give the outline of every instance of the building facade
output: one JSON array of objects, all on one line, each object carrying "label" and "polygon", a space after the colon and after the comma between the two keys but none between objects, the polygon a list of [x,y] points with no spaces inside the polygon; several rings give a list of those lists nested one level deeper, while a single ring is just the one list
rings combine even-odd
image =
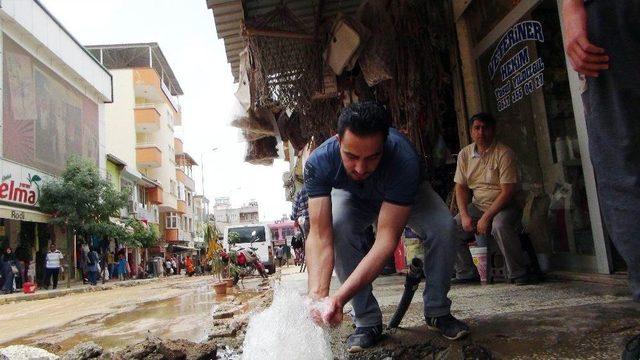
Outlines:
[{"label": "building facade", "polygon": [[2,70],[2,114],[0,120],[0,171],[3,179],[0,185],[0,248],[11,247],[18,252],[19,261],[37,264],[35,277],[42,268],[42,256],[51,242],[55,242],[60,249],[66,252],[69,247],[66,234],[62,230],[48,225],[48,216],[38,210],[39,191],[42,184],[62,174],[69,156],[79,156],[90,160],[104,173],[106,168],[104,106],[112,100],[112,78],[108,71],[88,53],[66,29],[36,0],[4,0],[0,9],[0,38]]},{"label": "building facade", "polygon": [[195,195],[193,198],[194,224],[195,229],[194,246],[199,249],[205,248],[208,244],[205,243],[204,234],[205,229],[207,225],[211,222],[210,210],[209,205],[209,200],[203,195]]},{"label": "building facade", "polygon": [[219,197],[215,199],[214,214],[216,225],[221,232],[227,227],[232,225],[257,223],[260,221],[259,214],[259,207],[257,201],[252,200],[240,207],[235,208],[231,206],[230,199],[227,197]]},{"label": "building facade", "polygon": [[[531,1],[477,1],[470,2],[454,1],[454,17],[462,66],[461,79],[465,89],[464,104],[468,115],[482,111],[493,113],[497,120],[499,137],[517,153],[522,190],[529,195],[524,219],[530,221],[529,227],[538,253],[548,257],[550,268],[555,269],[608,274],[621,268],[616,268],[618,256],[607,237],[601,221],[593,169],[591,165],[581,91],[584,85],[565,57],[561,16],[562,1],[543,0]],[[460,121],[461,141],[466,140],[468,131],[466,122]]]},{"label": "building facade", "polygon": [[150,249],[151,255],[159,255],[193,248],[193,197],[195,186],[192,177],[192,166],[197,165],[183,149],[183,142],[175,136],[176,127],[181,125],[182,112],[178,99],[183,93],[179,83],[157,43],[142,43],[87,46],[88,50],[106,67],[112,70],[114,81],[114,103],[107,106],[105,117],[107,124],[107,148],[111,159],[117,158],[121,163],[120,189],[128,189],[130,195],[129,206],[122,212],[122,217],[134,217],[159,231],[160,241],[158,246]]}]

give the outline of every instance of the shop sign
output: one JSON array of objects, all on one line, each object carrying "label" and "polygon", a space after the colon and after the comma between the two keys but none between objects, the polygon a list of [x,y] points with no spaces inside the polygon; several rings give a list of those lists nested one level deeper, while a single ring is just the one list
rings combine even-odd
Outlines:
[{"label": "shop sign", "polygon": [[[489,75],[492,81],[498,74],[500,78],[493,82],[498,84],[493,91],[496,98],[499,111],[503,111],[544,85],[544,79],[543,75],[544,65],[542,58],[532,59],[527,45],[528,41],[544,42],[544,36],[541,23],[537,21],[524,21],[513,26],[499,41],[492,55],[488,67]],[[505,56],[518,46],[522,47],[512,56],[505,59]]]},{"label": "shop sign", "polygon": [[[52,177],[33,169],[11,162],[4,160],[0,160],[0,201],[10,203],[26,206],[33,207],[37,206],[41,187],[44,181],[48,181]],[[17,220],[23,220],[25,216],[23,211],[11,211],[10,218]]]}]

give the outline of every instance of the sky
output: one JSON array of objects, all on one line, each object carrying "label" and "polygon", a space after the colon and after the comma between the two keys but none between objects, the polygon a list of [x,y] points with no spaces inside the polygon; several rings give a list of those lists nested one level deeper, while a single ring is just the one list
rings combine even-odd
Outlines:
[{"label": "sky", "polygon": [[[194,168],[194,178],[200,193],[203,174],[205,195],[212,201],[216,196],[230,196],[233,205],[239,206],[251,199],[256,199],[260,207],[260,218],[264,221],[279,219],[282,215],[291,211],[291,204],[285,200],[281,173],[288,170],[288,164],[282,160],[278,160],[270,167],[252,165],[244,162],[246,144],[242,141],[237,129],[229,126],[230,121],[243,112],[234,95],[237,88],[226,59],[223,41],[217,38],[213,14],[206,6],[206,0],[58,0],[41,0],[41,2],[79,42],[85,45],[155,42],[159,44],[185,94],[179,98],[182,109],[183,126],[175,131],[184,142],[184,148],[201,166]],[[200,173],[203,163],[204,174]]]}]

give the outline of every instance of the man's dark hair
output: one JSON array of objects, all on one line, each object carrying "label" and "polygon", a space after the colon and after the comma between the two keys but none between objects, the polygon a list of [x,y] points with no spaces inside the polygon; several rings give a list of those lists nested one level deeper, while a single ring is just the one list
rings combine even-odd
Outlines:
[{"label": "man's dark hair", "polygon": [[353,104],[347,107],[342,110],[338,119],[338,133],[340,137],[343,137],[347,129],[356,135],[360,136],[364,136],[382,133],[386,140],[391,122],[391,116],[385,107],[378,103],[371,101],[365,101],[365,102]]},{"label": "man's dark hair", "polygon": [[479,113],[472,116],[469,121],[469,126],[471,127],[473,126],[473,122],[477,120],[478,121],[482,122],[486,125],[491,127],[494,128],[496,127],[496,121],[494,117],[491,114],[487,113]]}]

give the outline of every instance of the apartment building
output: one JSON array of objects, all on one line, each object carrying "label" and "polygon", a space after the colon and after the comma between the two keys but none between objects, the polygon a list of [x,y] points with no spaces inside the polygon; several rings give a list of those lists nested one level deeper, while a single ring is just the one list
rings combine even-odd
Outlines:
[{"label": "apartment building", "polygon": [[251,200],[239,207],[232,207],[229,197],[215,197],[214,214],[216,225],[221,232],[224,228],[231,225],[257,223],[259,222],[259,206],[256,200]]},{"label": "apartment building", "polygon": [[107,168],[113,170],[119,168],[120,187],[130,189],[129,205],[122,217],[132,216],[158,229],[161,240],[158,247],[150,250],[157,254],[193,248],[193,197],[195,186],[192,177],[192,167],[198,164],[183,149],[183,141],[175,137],[175,128],[181,125],[182,113],[178,98],[184,93],[158,43],[137,43],[87,46],[88,51],[112,72],[114,87],[114,102],[107,107],[105,113],[107,133]]}]

